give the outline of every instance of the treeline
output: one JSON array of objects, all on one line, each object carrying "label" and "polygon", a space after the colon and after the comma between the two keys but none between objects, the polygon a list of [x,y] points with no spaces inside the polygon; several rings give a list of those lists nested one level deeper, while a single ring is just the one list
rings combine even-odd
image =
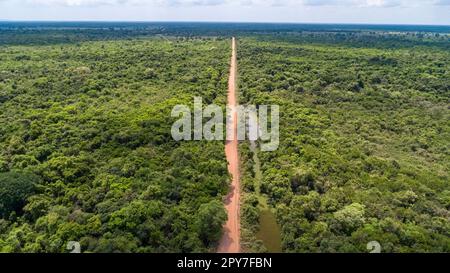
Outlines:
[{"label": "treeline", "polygon": [[194,96],[202,96],[206,103],[225,104],[230,46],[228,41],[217,41],[210,39],[183,41],[185,40],[150,39],[126,41],[90,42],[52,46],[0,46],[0,209],[0,252],[65,252],[69,241],[80,242],[82,252],[204,252],[214,248],[221,234],[226,215],[221,199],[228,191],[229,180],[223,142],[175,142],[169,133],[174,119],[169,116],[174,105],[181,104],[192,105]]},{"label": "treeline", "polygon": [[197,22],[193,23],[171,22],[9,22],[0,22],[0,45],[46,45],[78,43],[88,41],[102,41],[122,39],[136,39],[153,37],[163,35],[167,37],[175,37],[187,39],[195,39],[208,37],[218,39],[227,39],[232,36],[247,37],[262,37],[266,42],[272,38],[274,42],[286,40],[291,42],[329,44],[338,44],[356,47],[368,47],[391,48],[422,46],[433,46],[448,50],[450,42],[450,27],[446,26],[369,25],[313,24],[282,24],[260,23],[207,23]]},{"label": "treeline", "polygon": [[[303,43],[289,36],[283,37],[240,38],[239,48],[240,80],[240,103],[271,105],[280,105],[280,148],[274,152],[259,152],[263,175],[261,190],[277,213],[277,218],[282,230],[283,251],[288,252],[367,252],[367,243],[378,240],[384,252],[450,252],[450,168],[449,145],[450,133],[448,99],[450,95],[450,51],[431,46],[421,46],[381,49],[330,44],[326,38],[323,44]],[[253,196],[255,191],[251,166],[252,153],[247,147],[243,151],[245,196]],[[254,229],[254,223],[259,218],[254,214],[258,201],[253,198],[245,198],[242,214],[247,228]],[[247,241],[249,248],[260,249],[260,241]],[[247,235],[248,240],[256,238]]]},{"label": "treeline", "polygon": [[393,33],[386,30],[374,31],[331,31],[314,32],[310,31],[288,32],[275,33],[270,35],[254,36],[264,41],[272,41],[275,43],[283,41],[288,42],[306,44],[304,43],[323,45],[323,44],[332,45],[336,45],[359,48],[399,49],[401,48],[426,47],[433,47],[445,50],[450,50],[450,35],[445,33],[435,33],[407,32]]}]

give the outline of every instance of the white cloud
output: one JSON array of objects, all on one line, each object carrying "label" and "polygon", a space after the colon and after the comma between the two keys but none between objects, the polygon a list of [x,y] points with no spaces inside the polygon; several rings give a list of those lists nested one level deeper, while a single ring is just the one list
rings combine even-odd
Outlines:
[{"label": "white cloud", "polygon": [[75,7],[110,6],[134,6],[138,5],[145,6],[213,6],[223,5],[234,6],[238,5],[250,7],[255,6],[291,7],[295,8],[307,6],[334,6],[357,7],[390,8],[388,7],[415,7],[439,5],[450,5],[450,0],[0,0],[0,2],[19,2],[36,6],[60,6]]},{"label": "white cloud", "polygon": [[[260,6],[264,5],[275,6],[325,6],[325,5],[340,6],[380,7],[407,6],[418,4],[418,0],[342,0],[18,0],[20,1],[37,5],[88,6],[111,5],[139,5],[162,6],[208,6],[232,4],[236,4],[246,6]],[[440,5],[446,5],[450,4],[450,0],[422,0],[421,3],[424,3]],[[12,2],[15,0],[0,0],[4,2]]]},{"label": "white cloud", "polygon": [[90,6],[113,5],[139,5],[162,6],[193,6],[191,5],[200,6],[207,6],[224,4],[228,0],[23,0],[27,3],[38,5],[50,5],[73,6]]},{"label": "white cloud", "polygon": [[450,25],[450,0],[0,0],[0,20],[93,20],[130,21],[231,21],[266,22],[299,22],[322,23],[370,23],[421,24],[433,24]]},{"label": "white cloud", "polygon": [[412,1],[390,0],[303,0],[303,4],[309,6],[323,6],[327,5],[338,6],[347,6],[368,7],[391,7],[400,6],[408,3]]}]

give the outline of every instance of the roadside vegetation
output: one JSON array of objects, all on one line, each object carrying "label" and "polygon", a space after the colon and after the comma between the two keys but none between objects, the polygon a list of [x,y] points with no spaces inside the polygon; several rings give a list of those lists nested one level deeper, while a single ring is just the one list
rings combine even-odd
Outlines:
[{"label": "roadside vegetation", "polygon": [[[422,42],[407,48],[400,43],[398,47],[388,43],[384,46],[381,36],[373,46],[362,36],[351,45],[345,41],[330,43],[328,38],[322,44],[316,35],[310,42],[298,35],[282,35],[278,40],[272,36],[241,38],[239,47],[240,83],[240,103],[265,105],[280,104],[280,148],[274,152],[258,152],[262,174],[261,193],[267,196],[270,205],[275,208],[278,222],[281,227],[282,245],[284,252],[367,252],[366,246],[369,241],[379,241],[384,252],[450,252],[450,183],[449,125],[450,115],[448,101],[450,93],[450,52],[438,46],[423,46]],[[252,169],[252,152],[247,145],[242,145],[245,195],[242,212],[244,228],[252,231],[246,243],[253,249],[261,249],[261,242],[251,236],[257,228],[258,212],[255,175]]]},{"label": "roadside vegetation", "polygon": [[200,252],[213,250],[221,234],[226,215],[221,198],[227,193],[229,180],[223,142],[176,142],[171,138],[170,129],[175,119],[170,118],[172,107],[177,104],[192,105],[194,96],[201,96],[205,103],[225,104],[230,49],[229,41],[215,41],[211,39],[171,39],[153,38],[137,40],[122,40],[45,45],[0,46],[0,216],[0,252],[67,252],[66,248],[68,241],[79,241],[83,252]]}]

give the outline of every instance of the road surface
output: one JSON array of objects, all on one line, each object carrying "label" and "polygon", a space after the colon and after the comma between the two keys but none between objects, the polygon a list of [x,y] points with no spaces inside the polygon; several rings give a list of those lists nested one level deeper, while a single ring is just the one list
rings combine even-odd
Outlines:
[{"label": "road surface", "polygon": [[236,108],[238,104],[236,97],[236,77],[237,69],[236,46],[236,41],[234,37],[232,39],[232,51],[228,89],[228,106],[231,111],[230,117],[232,122],[227,124],[227,136],[233,135],[232,140],[227,139],[225,147],[225,151],[228,164],[228,170],[232,177],[232,181],[229,193],[225,201],[225,205],[228,215],[228,219],[224,227],[224,233],[219,244],[218,251],[220,253],[239,253],[241,249],[240,246],[240,186],[239,163],[238,149],[237,130],[237,113]]}]

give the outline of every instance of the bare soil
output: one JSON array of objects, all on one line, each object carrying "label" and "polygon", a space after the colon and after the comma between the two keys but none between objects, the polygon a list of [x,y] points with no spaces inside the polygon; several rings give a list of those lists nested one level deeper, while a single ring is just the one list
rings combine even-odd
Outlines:
[{"label": "bare soil", "polygon": [[238,104],[236,97],[236,77],[237,69],[236,46],[236,41],[234,37],[232,39],[232,53],[228,89],[228,106],[231,110],[231,114],[230,117],[232,121],[231,123],[227,123],[227,135],[230,134],[234,136],[231,141],[227,139],[225,147],[225,151],[228,164],[228,170],[232,177],[232,181],[229,193],[225,201],[225,205],[228,215],[228,219],[224,227],[224,233],[218,247],[218,253],[238,253],[241,251],[240,242],[240,185],[239,162],[238,150],[237,129],[237,113],[236,108]]}]

